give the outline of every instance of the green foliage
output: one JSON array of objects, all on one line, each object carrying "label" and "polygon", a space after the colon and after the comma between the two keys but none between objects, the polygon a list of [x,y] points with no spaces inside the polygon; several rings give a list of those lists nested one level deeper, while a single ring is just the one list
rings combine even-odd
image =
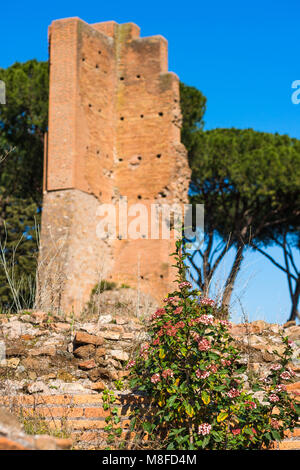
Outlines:
[{"label": "green foliage", "polygon": [[40,210],[42,199],[43,144],[44,134],[47,130],[48,112],[48,63],[32,60],[22,64],[17,63],[6,69],[0,69],[0,79],[6,83],[6,105],[0,106],[0,155],[8,155],[0,163],[0,238],[2,249],[2,253],[0,265],[0,309],[30,307],[34,298],[37,245],[36,227],[40,222]]},{"label": "green foliage", "polygon": [[193,192],[192,201],[200,203],[204,203],[206,207],[206,221],[208,229],[216,229],[222,236],[227,238],[230,232],[236,241],[241,235],[245,242],[249,236],[253,238],[264,236],[266,227],[273,230],[285,223],[293,224],[300,207],[300,142],[285,135],[271,134],[255,131],[251,129],[242,130],[236,129],[217,129],[198,133],[194,137],[194,144],[190,154],[192,173],[192,188]]},{"label": "green foliage", "polygon": [[239,365],[239,352],[233,345],[233,339],[230,334],[230,324],[225,320],[216,319],[212,315],[214,303],[211,299],[199,297],[199,292],[192,290],[189,282],[184,281],[185,275],[184,257],[180,253],[180,241],[178,241],[176,257],[178,272],[178,288],[164,299],[165,307],[160,309],[152,316],[149,329],[150,341],[143,345],[135,360],[128,364],[131,369],[131,386],[144,393],[151,399],[151,412],[144,414],[139,408],[134,412],[132,428],[137,431],[142,441],[143,435],[148,434],[148,442],[160,442],[161,449],[211,449],[215,450],[256,449],[269,448],[273,440],[281,440],[284,436],[284,431],[293,428],[297,421],[298,412],[283,385],[291,379],[292,372],[286,368],[292,351],[287,338],[282,338],[286,349],[282,357],[278,356],[278,364],[272,368],[265,382],[258,382],[252,386],[257,391],[262,391],[265,395],[263,403],[253,396],[253,392],[246,392],[241,374],[245,369]]},{"label": "green foliage", "polygon": [[41,204],[42,186],[43,156],[44,134],[47,130],[48,118],[48,63],[31,60],[25,63],[17,63],[6,69],[0,69],[0,79],[6,83],[6,105],[0,106],[0,146],[2,150],[14,149],[1,165],[0,186],[1,193],[9,194],[26,199],[30,197],[37,203]]},{"label": "green foliage", "polygon": [[129,289],[130,287],[131,286],[125,283],[122,283],[120,287],[121,288],[125,289]]},{"label": "green foliage", "polygon": [[101,280],[100,282],[96,284],[92,290],[91,295],[92,296],[94,296],[96,294],[103,293],[104,291],[108,291],[113,290],[117,288],[117,284],[114,282],[107,281],[105,280]]},{"label": "green foliage", "polygon": [[205,204],[205,243],[199,251],[201,259],[195,263],[195,259],[190,260],[198,274],[197,280],[200,289],[206,291],[218,266],[230,248],[234,248],[236,252],[235,259],[226,281],[222,303],[228,305],[236,277],[239,270],[247,247],[262,244],[267,246],[274,243],[278,244],[278,234],[289,232],[299,233],[300,193],[300,141],[283,135],[258,132],[251,129],[216,129],[208,131],[199,130],[193,133],[193,143],[189,150],[189,159],[192,171],[190,198],[192,203]]},{"label": "green foliage", "polygon": [[204,123],[203,118],[206,108],[206,99],[200,91],[194,87],[187,86],[181,82],[180,85],[180,102],[182,117],[181,139],[188,151],[192,148],[194,141],[194,135],[196,131],[203,128]]},{"label": "green foliage", "polygon": [[[116,398],[114,392],[109,390],[110,389],[105,389],[102,394],[103,405],[103,409],[108,412],[108,413],[105,419],[106,425],[103,430],[106,432],[106,440],[107,444],[111,445],[115,448],[121,449],[123,447],[120,437],[122,433],[121,420],[119,416],[118,408],[115,404],[116,402]],[[115,387],[119,390],[121,390],[123,386],[122,381],[118,380]],[[110,450],[111,448],[110,446],[105,449]]]}]

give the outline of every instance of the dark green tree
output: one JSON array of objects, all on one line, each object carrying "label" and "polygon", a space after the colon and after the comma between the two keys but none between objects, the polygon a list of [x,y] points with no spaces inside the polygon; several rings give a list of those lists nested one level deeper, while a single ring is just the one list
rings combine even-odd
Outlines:
[{"label": "dark green tree", "polygon": [[4,309],[13,308],[17,309],[30,304],[34,296],[34,285],[37,256],[37,236],[36,227],[39,223],[42,200],[42,181],[44,134],[47,130],[48,114],[48,63],[32,60],[25,63],[16,63],[6,69],[0,69],[0,79],[6,83],[6,104],[0,106],[0,152],[2,156],[0,164],[0,231],[1,251],[0,274],[0,307]]},{"label": "dark green tree", "polygon": [[194,87],[188,86],[180,82],[180,102],[182,117],[181,139],[185,146],[188,151],[192,149],[194,142],[194,137],[199,129],[203,129],[204,124],[203,117],[206,110],[206,99],[204,95],[199,90]]},{"label": "dark green tree", "polygon": [[223,307],[228,307],[238,272],[248,247],[268,246],[273,235],[273,243],[279,240],[279,235],[286,231],[296,231],[296,226],[299,226],[300,202],[300,142],[285,135],[272,134],[255,131],[251,129],[242,130],[236,129],[216,129],[209,131],[196,131],[193,136],[193,144],[189,151],[189,158],[192,171],[191,194],[191,202],[205,204],[205,242],[199,250],[192,252],[190,260],[196,274],[196,281],[201,289],[207,292],[217,268],[229,249],[233,249],[235,253],[234,261],[225,283],[222,301]]}]

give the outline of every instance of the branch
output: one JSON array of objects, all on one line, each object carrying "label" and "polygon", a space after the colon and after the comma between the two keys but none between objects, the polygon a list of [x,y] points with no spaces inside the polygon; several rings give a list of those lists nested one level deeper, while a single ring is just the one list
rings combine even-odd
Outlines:
[{"label": "branch", "polygon": [[256,245],[252,242],[251,245],[253,248],[262,254],[268,259],[277,267],[287,274],[288,275],[290,275],[296,282],[297,280],[297,279],[293,274],[288,272],[284,267],[277,262],[276,263],[275,259],[268,254],[263,250],[261,249]]}]

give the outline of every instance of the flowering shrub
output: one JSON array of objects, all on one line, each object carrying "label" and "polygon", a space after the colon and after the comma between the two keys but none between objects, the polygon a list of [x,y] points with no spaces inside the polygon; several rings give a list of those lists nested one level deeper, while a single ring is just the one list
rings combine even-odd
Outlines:
[{"label": "flowering shrub", "polygon": [[230,334],[230,322],[212,317],[213,300],[199,297],[199,292],[192,290],[191,284],[185,280],[184,258],[179,250],[182,242],[178,241],[175,256],[178,270],[177,289],[164,299],[164,307],[157,310],[150,320],[149,335],[150,341],[143,344],[136,358],[127,365],[131,370],[131,386],[147,395],[151,402],[148,413],[142,413],[137,409],[132,420],[132,428],[143,438],[144,433],[148,433],[148,442],[158,441],[160,449],[254,449],[269,448],[274,440],[281,440],[284,436],[284,431],[293,428],[297,420],[297,411],[284,386],[292,377],[292,371],[286,367],[292,352],[287,338],[282,338],[286,347],[283,356],[278,358],[278,364],[271,366],[269,376],[252,387],[254,392],[261,390],[264,394],[263,403],[245,390],[243,381],[240,375],[245,369],[239,365],[239,353],[233,345],[233,340]]}]

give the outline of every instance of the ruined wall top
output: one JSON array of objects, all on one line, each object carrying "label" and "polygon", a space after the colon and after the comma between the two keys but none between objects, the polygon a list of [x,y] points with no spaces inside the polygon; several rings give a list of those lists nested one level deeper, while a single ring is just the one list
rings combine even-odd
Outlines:
[{"label": "ruined wall top", "polygon": [[[46,187],[47,191],[74,188],[93,194],[105,201],[113,197],[114,188],[130,197],[154,198],[161,190],[161,178],[170,180],[170,169],[167,161],[173,145],[180,144],[180,119],[178,78],[175,74],[168,72],[167,41],[161,36],[141,38],[139,27],[133,23],[119,24],[113,21],[89,25],[76,17],[53,22],[49,29],[50,49],[50,89],[49,132]],[[141,179],[146,175],[151,184],[144,184],[144,195],[136,192],[141,186]]]}]

